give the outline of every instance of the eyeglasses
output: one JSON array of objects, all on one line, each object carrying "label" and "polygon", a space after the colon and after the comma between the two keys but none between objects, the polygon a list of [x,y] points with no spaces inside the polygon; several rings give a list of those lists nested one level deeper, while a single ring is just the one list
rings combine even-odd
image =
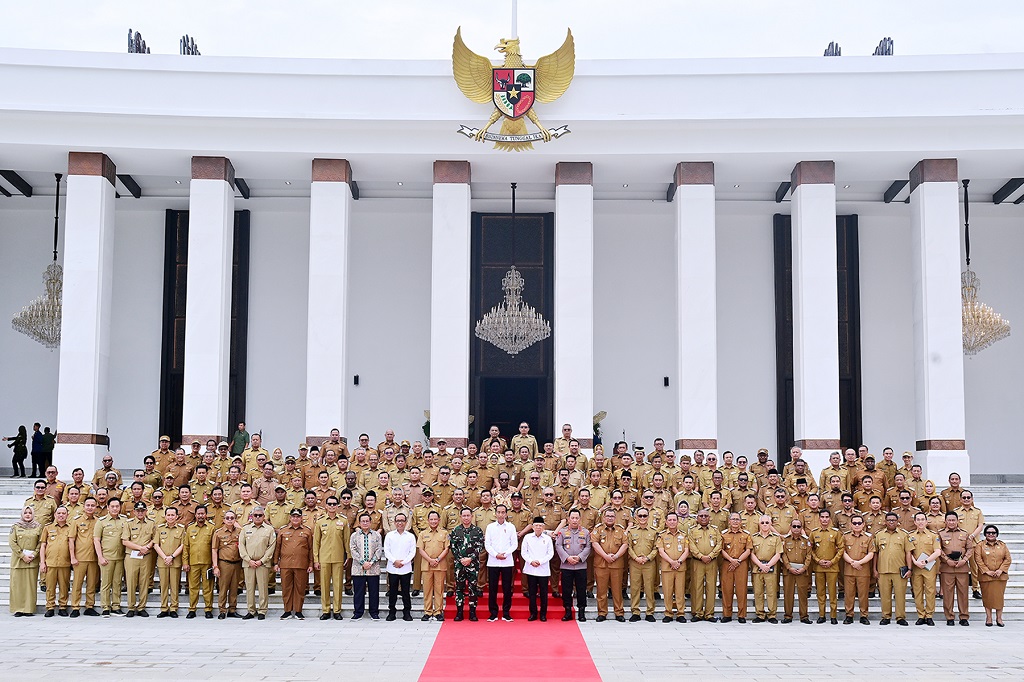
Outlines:
[{"label": "eyeglasses", "polygon": [[984,532],[985,535],[997,535],[997,532],[993,530],[989,530]]},{"label": "eyeglasses", "polygon": [[251,515],[255,518],[265,517],[264,516],[264,514],[260,513],[254,513]]},{"label": "eyeglasses", "polygon": [[643,499],[648,500],[653,500],[654,498],[654,496],[649,496],[645,495],[644,497],[643,495]]},{"label": "eyeglasses", "polygon": [[543,493],[543,496],[547,497],[554,496],[553,493]]},{"label": "eyeglasses", "polygon": [[37,490],[45,490],[45,485],[39,485],[35,486],[36,491]]},{"label": "eyeglasses", "polygon": [[637,518],[647,518],[650,516],[647,514],[637,514]]},{"label": "eyeglasses", "polygon": [[863,525],[863,522],[861,521],[851,521],[852,525],[859,525],[857,526]]},{"label": "eyeglasses", "polygon": [[332,503],[328,502],[327,501],[326,506],[338,506],[338,503]]},{"label": "eyeglasses", "polygon": [[797,524],[790,526],[793,528],[802,528],[802,525]]}]

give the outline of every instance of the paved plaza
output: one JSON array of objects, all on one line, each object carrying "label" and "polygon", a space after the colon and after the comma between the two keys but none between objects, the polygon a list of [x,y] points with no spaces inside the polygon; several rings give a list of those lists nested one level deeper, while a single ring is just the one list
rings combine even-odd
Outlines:
[{"label": "paved plaza", "polygon": [[[349,621],[322,623],[314,619],[280,622],[272,615],[265,621],[204,621],[108,618],[69,619],[36,617],[16,620],[7,613],[0,615],[0,633],[5,644],[1,655],[5,680],[90,678],[108,672],[120,679],[190,679],[307,680],[321,678],[371,680],[414,680],[420,675],[441,623]],[[859,625],[683,624],[608,622],[579,624],[602,678],[611,681],[681,679],[734,679],[763,680],[820,678],[873,680],[898,676],[902,681],[1024,679],[1024,655],[1018,621],[1000,630],[975,622],[968,628]],[[529,651],[517,652],[510,648],[497,656],[529,656]],[[504,624],[480,622],[466,627],[499,628]]]}]

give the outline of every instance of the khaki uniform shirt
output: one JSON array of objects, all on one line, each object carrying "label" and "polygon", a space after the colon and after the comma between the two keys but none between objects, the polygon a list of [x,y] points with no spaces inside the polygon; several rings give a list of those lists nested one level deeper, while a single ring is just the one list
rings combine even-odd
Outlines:
[{"label": "khaki uniform shirt", "polygon": [[949,566],[944,559],[952,559],[952,555],[958,551],[961,559],[974,551],[975,544],[974,540],[967,531],[959,528],[952,531],[944,529],[938,533],[942,546],[940,573],[966,573],[970,571],[968,562],[959,567]]},{"label": "khaki uniform shirt", "polygon": [[627,553],[630,559],[639,563],[638,558],[646,556],[649,561],[657,558],[657,550],[656,546],[658,538],[658,531],[650,527],[642,528],[639,526],[634,526],[625,532],[628,545]]},{"label": "khaki uniform shirt", "polygon": [[333,520],[328,516],[321,517],[314,523],[313,546],[313,553],[314,561],[320,563],[342,563],[346,561],[351,533],[351,529],[346,516],[339,514]]},{"label": "khaki uniform shirt", "polygon": [[163,523],[156,527],[156,544],[165,556],[170,556],[181,547],[183,551],[173,560],[172,567],[180,567],[182,564],[182,553],[185,551],[183,547],[186,534],[186,529],[183,525],[176,523],[172,526],[166,523]]},{"label": "khaki uniform shirt", "polygon": [[33,520],[43,526],[50,524],[53,520],[57,505],[54,499],[49,496],[45,495],[40,499],[36,499],[34,496],[27,499],[21,507],[31,507],[34,513]]},{"label": "khaki uniform shirt", "polygon": [[[756,556],[761,562],[766,563],[772,559],[777,554],[781,553],[784,545],[782,537],[778,534],[773,532],[766,536],[760,533],[751,536],[752,546],[752,556]],[[774,565],[771,572],[775,571]]]},{"label": "khaki uniform shirt", "polygon": [[185,547],[183,551],[183,562],[191,566],[212,566],[212,545],[215,526],[208,520],[201,528],[196,522],[186,527],[185,542]]},{"label": "khaki uniform shirt", "polygon": [[284,569],[307,569],[313,565],[313,547],[314,543],[313,532],[308,526],[300,525],[297,529],[289,525],[277,530],[277,540],[274,553],[274,565]]},{"label": "khaki uniform shirt", "polygon": [[733,532],[728,530],[722,533],[722,553],[726,554],[733,559],[737,559],[746,551],[752,549],[752,537],[750,533],[741,528],[738,532]]},{"label": "khaki uniform shirt", "polygon": [[[917,560],[923,552],[926,556],[930,556],[940,545],[940,540],[937,533],[926,529],[920,531],[916,529],[908,533],[907,543],[913,559]],[[912,564],[912,570],[916,572],[921,572],[926,570]],[[932,566],[932,570],[936,569],[938,564]],[[941,559],[941,555],[935,560],[938,561]]]},{"label": "khaki uniform shirt", "polygon": [[83,514],[76,517],[70,523],[73,527],[73,535],[75,542],[75,553],[76,557],[79,562],[92,562],[97,561],[97,558],[93,541],[94,535],[94,529],[98,519],[94,516],[91,520]]},{"label": "khaki uniform shirt", "polygon": [[272,527],[265,523],[258,527],[254,524],[247,524],[243,526],[239,539],[239,554],[243,562],[252,561],[261,561],[264,566],[268,565],[274,555],[277,539],[276,533]]},{"label": "khaki uniform shirt", "polygon": [[45,552],[43,556],[47,567],[66,567],[71,566],[71,561],[69,539],[75,529],[69,522],[62,526],[55,522],[43,527],[42,540],[45,545]]},{"label": "khaki uniform shirt", "polygon": [[813,573],[814,563],[812,552],[812,541],[807,535],[803,534],[795,537],[792,532],[782,537],[782,562],[788,573],[801,566],[806,570],[800,575]]},{"label": "khaki uniform shirt", "polygon": [[[815,530],[810,535],[812,546],[812,555],[815,561],[814,571],[836,574],[840,569],[840,562],[845,549],[844,537],[841,532],[833,528]],[[820,565],[819,561],[831,561],[832,565],[827,567]]]},{"label": "khaki uniform shirt", "polygon": [[[864,558],[873,551],[874,543],[871,535],[865,532],[858,536],[850,532],[844,534],[844,553],[854,560],[860,560]],[[870,562],[858,568],[853,567],[847,562],[844,567],[844,574],[847,576],[869,576],[871,573],[871,567]]]},{"label": "khaki uniform shirt", "polygon": [[122,538],[126,520],[123,516],[115,519],[106,516],[96,520],[92,537],[100,539],[100,544],[104,557],[108,560],[123,560],[125,552]]},{"label": "khaki uniform shirt", "polygon": [[[673,560],[679,560],[688,548],[688,539],[687,534],[682,528],[678,528],[674,534],[667,529],[660,533],[656,542],[656,547],[659,551],[659,557],[662,550]],[[674,570],[670,564],[661,558],[661,567],[663,571],[670,570]],[[684,564],[677,570],[685,570],[685,564]]]},{"label": "khaki uniform shirt", "polygon": [[[439,525],[436,530],[427,529],[417,534],[417,549],[423,551],[432,558],[436,558],[450,548],[449,533]],[[446,571],[450,562],[450,554],[440,561],[437,567],[430,566],[428,560],[419,555],[420,571]]]},{"label": "khaki uniform shirt", "polygon": [[691,555],[694,559],[700,560],[707,556],[713,558],[717,558],[722,550],[723,545],[721,532],[715,527],[709,524],[705,529],[699,525],[695,525],[691,527],[688,533],[688,538]]},{"label": "khaki uniform shirt", "polygon": [[217,556],[218,560],[222,560],[232,562],[237,562],[241,560],[239,549],[239,541],[241,530],[233,527],[227,528],[221,526],[213,533],[212,542],[212,552]]},{"label": "khaki uniform shirt", "polygon": [[[606,554],[614,556],[627,541],[625,528],[615,525],[610,528],[603,524],[592,533],[592,543],[599,545]],[[620,570],[624,567],[626,558],[624,553],[612,564],[595,552],[594,568],[608,568]]]}]

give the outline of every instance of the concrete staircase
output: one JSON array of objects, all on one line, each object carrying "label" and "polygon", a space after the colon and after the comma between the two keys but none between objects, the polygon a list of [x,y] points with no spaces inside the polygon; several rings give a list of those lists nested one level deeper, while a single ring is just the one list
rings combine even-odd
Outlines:
[{"label": "concrete staircase", "polygon": [[[1024,486],[1012,485],[971,486],[977,504],[985,513],[986,521],[1000,527],[1000,537],[1009,547],[1013,557],[1006,594],[1004,619],[1024,621]],[[31,495],[30,479],[6,479],[0,479],[0,604],[4,608],[8,604],[10,581],[9,571],[11,552],[7,539],[12,525],[19,517],[21,502]],[[305,612],[307,616],[319,614],[320,599],[310,593],[306,600]],[[152,616],[159,612],[159,589],[154,589],[149,598],[148,609]],[[271,617],[283,611],[280,592],[270,596]],[[413,598],[413,614],[417,619],[422,615],[423,597]],[[386,612],[386,577],[382,575],[381,590],[381,610]],[[971,611],[976,619],[983,613],[980,600],[972,600]],[[550,599],[549,614],[561,614],[560,600]],[[871,616],[877,620],[879,612],[878,599],[871,599]],[[908,619],[915,620],[912,599],[908,593]],[[350,615],[351,597],[345,597],[343,601],[345,616]],[[813,618],[818,612],[813,588],[810,609]],[[182,612],[187,608],[187,595],[183,594],[180,599]],[[43,610],[45,596],[39,595],[39,613]],[[592,614],[597,612],[595,602],[591,599],[589,608]],[[244,612],[244,594],[239,596],[240,610]],[[779,614],[781,618],[782,605],[780,593]],[[937,608],[941,618],[941,603]],[[659,601],[659,619],[661,605]]]}]

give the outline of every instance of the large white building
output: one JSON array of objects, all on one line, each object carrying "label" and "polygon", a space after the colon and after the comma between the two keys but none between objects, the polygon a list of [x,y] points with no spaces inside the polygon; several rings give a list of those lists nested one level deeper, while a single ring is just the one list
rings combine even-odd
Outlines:
[{"label": "large white building", "polygon": [[[165,429],[175,437],[224,436],[239,418],[285,452],[338,426],[349,439],[366,430],[375,443],[389,426],[402,438],[422,438],[423,410],[430,410],[432,437],[480,440],[491,421],[507,427],[526,417],[543,439],[567,421],[588,438],[592,414],[605,410],[604,438],[649,445],[659,435],[680,448],[728,449],[744,454],[800,442],[814,464],[841,443],[914,452],[930,477],[943,481],[951,469],[977,481],[1024,473],[1011,441],[1024,409],[1024,363],[1018,334],[967,361],[962,354],[959,275],[964,266],[961,179],[971,178],[972,267],[983,280],[982,299],[1013,322],[1024,320],[1024,205],[1014,203],[1023,189],[994,205],[993,193],[1024,172],[1024,55],[578,62],[574,83],[559,101],[534,109],[548,127],[568,125],[572,133],[523,153],[500,152],[456,133],[461,125],[480,126],[492,111],[461,96],[448,61],[327,61],[0,50],[0,168],[14,171],[32,187],[31,199],[0,179],[11,198],[0,196],[0,311],[9,317],[42,292],[41,274],[51,258],[54,173],[63,173],[59,256],[65,268],[63,344],[53,352],[0,324],[0,422],[7,431],[35,420],[58,428],[57,466],[94,466],[108,442],[120,466],[137,466]],[[500,277],[514,263],[527,277],[526,297],[552,325],[552,336],[514,359],[472,338],[473,324],[501,298]],[[516,229],[508,218],[510,182],[519,183]]]}]

